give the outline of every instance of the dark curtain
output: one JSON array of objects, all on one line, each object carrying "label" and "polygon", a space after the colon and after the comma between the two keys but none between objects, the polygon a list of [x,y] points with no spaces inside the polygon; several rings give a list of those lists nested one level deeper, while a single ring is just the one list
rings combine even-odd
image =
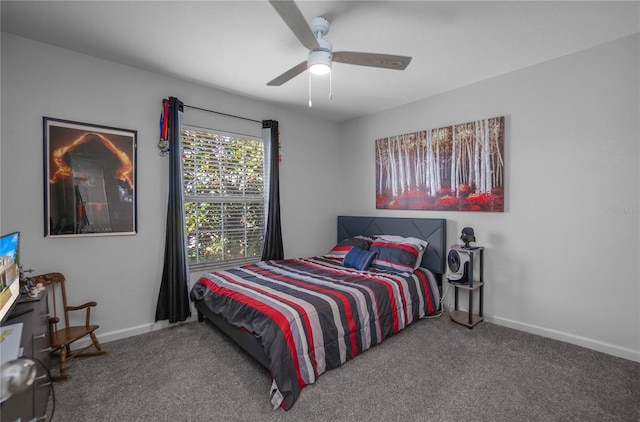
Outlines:
[{"label": "dark curtain", "polygon": [[183,109],[183,103],[175,97],[169,97],[168,116],[164,116],[168,119],[169,177],[169,188],[164,263],[161,285],[156,310],[156,321],[168,319],[171,323],[187,320],[191,314],[188,292],[189,274],[186,247],[182,174],[182,165],[180,131],[180,120]]},{"label": "dark curtain", "polygon": [[261,260],[273,260],[284,259],[284,255],[281,228],[280,205],[279,182],[279,135],[278,122],[273,120],[266,120],[262,122],[263,124],[263,139],[265,143],[265,150],[268,161],[269,178],[268,193],[267,221],[265,235],[265,240]]}]

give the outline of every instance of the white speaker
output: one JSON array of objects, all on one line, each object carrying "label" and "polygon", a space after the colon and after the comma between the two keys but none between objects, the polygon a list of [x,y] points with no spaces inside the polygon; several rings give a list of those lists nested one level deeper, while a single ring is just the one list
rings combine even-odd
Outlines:
[{"label": "white speaker", "polygon": [[468,253],[460,253],[457,249],[450,248],[447,257],[447,278],[450,283],[457,284],[469,284],[471,280],[469,276],[469,265],[470,257]]}]

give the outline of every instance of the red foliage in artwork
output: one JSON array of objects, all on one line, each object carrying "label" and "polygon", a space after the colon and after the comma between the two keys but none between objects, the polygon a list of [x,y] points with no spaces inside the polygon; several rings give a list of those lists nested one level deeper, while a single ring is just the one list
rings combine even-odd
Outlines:
[{"label": "red foliage in artwork", "polygon": [[399,200],[393,200],[388,203],[387,208],[392,209],[402,209],[402,206]]},{"label": "red foliage in artwork", "polygon": [[436,196],[439,197],[449,196],[453,196],[454,194],[453,190],[449,188],[440,188],[442,189],[438,190]]},{"label": "red foliage in artwork", "polygon": [[440,197],[436,200],[436,204],[438,207],[438,209],[454,209],[457,207],[458,203],[458,198],[453,196],[448,195]]},{"label": "red foliage in artwork", "polygon": [[[450,190],[444,189],[436,193],[436,196],[432,196],[428,193],[418,189],[408,191],[398,195],[394,198],[390,192],[378,192],[376,199],[376,209],[382,209],[434,210],[453,211],[496,211],[500,212],[504,210],[504,205],[502,189],[495,189],[491,194],[487,193],[472,193],[470,185],[460,185],[458,197]],[[445,194],[448,190],[449,194]]]},{"label": "red foliage in artwork", "polygon": [[427,210],[434,209],[434,205],[432,202],[424,201],[414,201],[408,204],[408,209],[421,210]]}]

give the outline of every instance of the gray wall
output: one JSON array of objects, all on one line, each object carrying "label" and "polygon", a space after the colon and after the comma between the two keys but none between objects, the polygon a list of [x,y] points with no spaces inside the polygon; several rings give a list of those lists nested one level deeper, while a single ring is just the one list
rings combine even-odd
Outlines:
[{"label": "gray wall", "polygon": [[[340,158],[348,173],[343,175],[342,212],[346,214],[444,217],[448,219],[448,244],[458,243],[462,226],[474,227],[478,244],[485,246],[486,266],[485,313],[489,321],[563,340],[634,360],[640,360],[639,191],[639,35],[634,36],[381,113],[353,120],[342,126]],[[506,116],[505,147],[505,213],[434,212],[375,210],[375,168],[374,139],[502,115]],[[454,302],[449,291],[448,303]]]}]

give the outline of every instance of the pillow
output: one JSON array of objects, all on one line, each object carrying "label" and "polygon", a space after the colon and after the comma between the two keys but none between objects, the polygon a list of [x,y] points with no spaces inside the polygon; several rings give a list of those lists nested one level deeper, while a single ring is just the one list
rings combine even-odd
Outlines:
[{"label": "pillow", "polygon": [[370,246],[373,241],[374,240],[370,238],[365,236],[355,236],[341,241],[328,252],[324,257],[334,259],[343,260],[347,253],[354,247],[358,247],[363,249],[368,250]]},{"label": "pillow", "polygon": [[354,246],[346,255],[343,261],[343,266],[361,271],[367,270],[372,263],[378,252],[371,251]]},{"label": "pillow", "polygon": [[382,239],[397,243],[408,243],[413,244],[420,247],[424,250],[428,246],[428,242],[425,240],[413,237],[406,237],[394,235],[378,235],[374,237],[377,239]]},{"label": "pillow", "polygon": [[413,237],[406,237],[394,235],[378,235],[375,239],[382,239],[390,241],[394,243],[408,243],[417,246],[419,250],[419,254],[417,258],[415,263],[414,270],[418,268],[421,264],[424,253],[427,249],[428,243],[426,240]]},{"label": "pillow", "polygon": [[371,245],[370,250],[378,253],[375,259],[373,265],[382,270],[405,272],[413,272],[420,265],[424,252],[426,249],[427,242],[419,239],[413,238],[407,241],[388,240],[393,238],[379,236]]}]

